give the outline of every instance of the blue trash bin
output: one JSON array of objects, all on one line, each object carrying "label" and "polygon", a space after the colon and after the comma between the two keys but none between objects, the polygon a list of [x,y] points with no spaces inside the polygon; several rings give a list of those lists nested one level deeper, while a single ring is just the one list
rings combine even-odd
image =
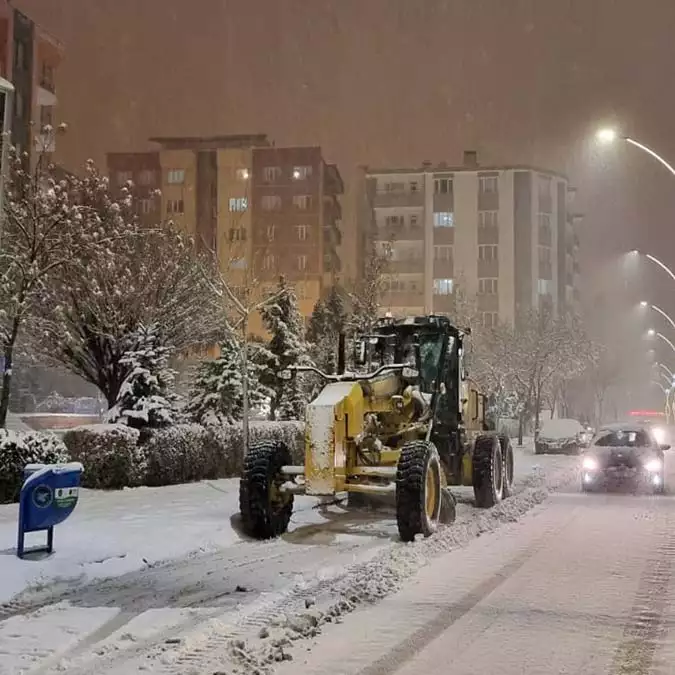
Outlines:
[{"label": "blue trash bin", "polygon": [[46,551],[48,553],[53,553],[53,531],[55,526],[63,522],[72,514],[79,499],[79,490],[83,468],[80,463],[50,465],[30,464],[24,468],[24,482],[20,493],[17,547],[17,556],[23,559],[26,552],[24,546],[25,534],[30,532],[47,531],[47,547],[31,549],[30,553]]}]

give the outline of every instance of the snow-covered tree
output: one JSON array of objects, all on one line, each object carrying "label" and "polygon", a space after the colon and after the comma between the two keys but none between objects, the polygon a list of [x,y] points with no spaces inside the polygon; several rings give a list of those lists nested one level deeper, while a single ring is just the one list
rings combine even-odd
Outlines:
[{"label": "snow-covered tree", "polygon": [[262,307],[260,311],[266,328],[272,336],[267,346],[270,356],[262,375],[262,383],[272,391],[270,406],[270,419],[304,419],[305,407],[308,401],[309,389],[305,378],[301,376],[294,377],[290,381],[281,379],[278,373],[292,366],[303,366],[312,365],[309,346],[305,339],[304,320],[298,309],[295,292],[282,277],[275,292],[275,301]]},{"label": "snow-covered tree", "polygon": [[319,369],[329,374],[335,373],[337,369],[338,353],[338,335],[347,331],[349,317],[347,309],[347,298],[344,290],[339,285],[333,285],[325,296],[317,302],[310,318],[307,333],[307,340],[310,345],[312,359]]},{"label": "snow-covered tree", "polygon": [[77,257],[73,264],[60,268],[42,294],[41,309],[36,327],[36,346],[47,359],[68,369],[99,388],[111,407],[117,401],[120,388],[130,372],[130,364],[124,357],[127,352],[135,349],[135,331],[139,325],[157,325],[161,339],[179,354],[193,347],[216,342],[215,336],[222,325],[219,306],[204,277],[194,242],[171,223],[150,227],[144,226],[135,215],[130,187],[123,189],[119,199],[113,198],[108,180],[89,161],[84,178],[77,185],[76,199],[83,210],[82,226],[94,240],[104,244],[86,251]]},{"label": "snow-covered tree", "polygon": [[[209,426],[214,426],[241,421],[243,416],[243,384],[241,351],[244,347],[239,337],[229,333],[220,344],[220,355],[215,359],[203,361],[198,367],[192,387],[186,411],[196,422]],[[268,400],[271,393],[260,381],[262,366],[261,360],[267,355],[266,350],[256,343],[248,343],[246,347],[248,351],[247,365],[248,369],[248,389],[249,407],[260,406]]]},{"label": "snow-covered tree", "polygon": [[[14,361],[20,337],[30,319],[41,304],[42,294],[56,273],[72,264],[85,246],[97,245],[95,241],[88,240],[82,225],[83,215],[81,209],[73,202],[71,184],[56,178],[53,166],[49,165],[46,154],[38,152],[32,167],[26,155],[18,156],[14,149],[10,149],[10,169],[6,184],[4,218],[0,223],[0,350],[2,377],[0,401],[0,428],[5,426],[9,405]],[[57,133],[50,126],[42,130],[47,137]]]},{"label": "snow-covered tree", "polygon": [[372,332],[375,322],[382,312],[382,295],[385,290],[387,281],[387,272],[390,266],[392,246],[392,241],[385,242],[384,246],[378,247],[375,241],[371,239],[366,244],[366,253],[364,267],[349,293],[351,308],[349,324],[353,334],[366,334]]},{"label": "snow-covered tree", "polygon": [[170,348],[164,346],[157,323],[148,326],[140,325],[134,334],[135,347],[125,353],[121,360],[122,364],[128,368],[129,372],[121,386],[115,404],[108,412],[106,419],[111,423],[121,423],[137,429],[166,427],[175,422],[175,410],[176,398],[171,389],[176,374],[169,367]]}]

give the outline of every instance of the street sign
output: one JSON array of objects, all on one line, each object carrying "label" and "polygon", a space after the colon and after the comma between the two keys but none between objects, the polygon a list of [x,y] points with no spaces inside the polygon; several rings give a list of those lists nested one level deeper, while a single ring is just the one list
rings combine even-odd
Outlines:
[{"label": "street sign", "polygon": [[20,492],[17,546],[17,556],[23,559],[25,555],[25,534],[30,532],[47,531],[47,547],[32,549],[30,553],[43,551],[53,553],[53,531],[55,526],[65,521],[72,513],[78,501],[81,476],[84,467],[79,463],[50,465],[30,464],[24,468],[24,483]]}]

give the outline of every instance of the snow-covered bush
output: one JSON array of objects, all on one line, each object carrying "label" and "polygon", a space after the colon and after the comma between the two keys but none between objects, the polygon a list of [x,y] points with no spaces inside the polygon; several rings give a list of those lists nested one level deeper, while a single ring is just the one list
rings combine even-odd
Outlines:
[{"label": "snow-covered bush", "polygon": [[174,372],[168,366],[170,349],[162,345],[156,323],[146,326],[141,325],[137,331],[137,347],[122,358],[121,363],[129,366],[130,370],[120,389],[116,403],[107,414],[106,421],[110,423],[120,423],[136,429],[167,427],[175,422],[175,398],[170,391],[174,378]]},{"label": "snow-covered bush", "polygon": [[220,477],[218,473],[219,464],[216,446],[211,442],[208,429],[198,424],[184,424],[152,431],[143,447],[147,458],[147,471],[144,484],[152,486],[170,485]]},{"label": "snow-covered bush", "polygon": [[63,439],[72,459],[81,462],[85,468],[81,483],[86,487],[101,489],[120,489],[144,484],[146,473],[146,461],[144,449],[138,445],[140,432],[124,425],[103,424],[78,427],[67,431],[64,435]]},{"label": "snow-covered bush", "polygon": [[0,503],[10,503],[18,500],[23,478],[23,472],[25,465],[33,463],[51,464],[67,462],[69,458],[66,446],[53,434],[38,432],[16,432],[0,429]]}]

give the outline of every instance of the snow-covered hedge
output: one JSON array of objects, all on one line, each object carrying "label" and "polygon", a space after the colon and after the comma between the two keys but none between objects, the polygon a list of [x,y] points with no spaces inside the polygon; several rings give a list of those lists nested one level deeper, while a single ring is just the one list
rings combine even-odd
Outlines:
[{"label": "snow-covered hedge", "polygon": [[55,435],[41,432],[16,432],[0,429],[0,503],[10,503],[18,500],[23,478],[23,469],[27,464],[36,463],[52,464],[65,462],[69,461],[67,448]]},{"label": "snow-covered hedge", "polygon": [[73,461],[80,461],[85,469],[82,478],[83,487],[103,489],[117,489],[136,486],[144,484],[146,473],[146,457],[143,448],[139,446],[140,432],[125,425],[117,424],[102,424],[79,427],[69,430],[64,434],[63,439]]},{"label": "snow-covered hedge", "polygon": [[[242,435],[240,425],[226,425],[208,428],[197,424],[183,424],[161,429],[147,430],[143,433],[122,425],[97,425],[81,427],[67,431],[63,438],[73,460],[84,464],[83,486],[92,488],[116,489],[141,485],[158,486],[202,480],[238,476],[242,466]],[[277,422],[258,421],[250,423],[250,438],[252,443],[262,440],[275,439],[284,441],[290,448],[294,463],[302,463],[304,459],[304,423],[295,421]]]}]

